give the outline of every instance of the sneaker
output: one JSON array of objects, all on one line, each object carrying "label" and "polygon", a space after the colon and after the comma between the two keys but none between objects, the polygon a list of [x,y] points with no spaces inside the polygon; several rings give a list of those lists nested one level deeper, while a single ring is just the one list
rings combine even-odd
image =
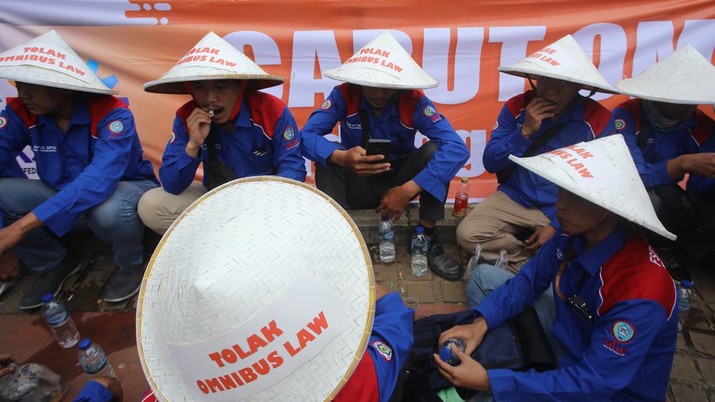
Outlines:
[{"label": "sneaker", "polygon": [[128,299],[135,295],[139,290],[141,285],[145,269],[145,265],[141,264],[133,267],[117,267],[107,282],[106,289],[102,299],[106,302],[120,302]]},{"label": "sneaker", "polygon": [[441,244],[430,244],[430,251],[428,254],[428,264],[433,273],[449,281],[456,281],[462,278],[464,274],[464,267],[460,266],[458,262],[444,252]]},{"label": "sneaker", "polygon": [[19,308],[22,310],[38,308],[42,305],[41,296],[47,293],[51,293],[56,296],[61,289],[64,282],[69,276],[79,272],[81,265],[80,261],[69,253],[62,262],[55,268],[45,273],[38,275],[37,277],[20,302]]}]

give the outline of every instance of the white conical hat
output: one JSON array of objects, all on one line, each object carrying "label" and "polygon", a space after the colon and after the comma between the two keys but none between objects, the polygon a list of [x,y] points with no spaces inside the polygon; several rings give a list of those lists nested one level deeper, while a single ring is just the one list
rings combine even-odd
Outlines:
[{"label": "white conical hat", "polygon": [[547,77],[580,84],[586,89],[593,89],[600,92],[611,93],[618,93],[618,89],[610,85],[602,76],[587,55],[570,34],[545,47],[510,66],[499,66],[498,71],[525,78],[537,76]]},{"label": "white conical hat", "polygon": [[144,83],[144,91],[157,93],[190,94],[185,83],[192,81],[230,79],[248,80],[248,87],[254,89],[260,89],[279,85],[284,81],[283,77],[269,74],[244,54],[213,32],[209,32],[191,49],[165,74],[160,79]]},{"label": "white conical hat", "polygon": [[[372,327],[375,293],[372,266],[368,249],[355,223],[337,203],[315,188],[299,182],[274,176],[262,176],[232,181],[209,192],[192,204],[177,220],[163,237],[151,258],[141,286],[137,309],[137,332],[138,350],[145,375],[160,401],[209,401],[266,400],[299,401],[333,399],[350,376],[364,353]],[[240,372],[247,367],[257,376],[249,382],[252,375]]]},{"label": "white conical hat", "polygon": [[29,42],[10,49],[0,54],[0,78],[25,83],[92,93],[109,94],[114,94],[118,92],[108,88],[100,79],[64,40],[56,31],[52,30],[35,38]]},{"label": "white conical hat", "polygon": [[339,67],[324,72],[325,76],[341,81],[371,87],[399,89],[419,89],[436,87],[439,82],[427,74],[411,57],[403,47],[387,32],[383,32],[359,50]]},{"label": "white conical hat", "polygon": [[624,94],[643,99],[654,101],[678,104],[715,104],[715,67],[694,48],[690,44],[685,44],[667,57],[655,64],[632,79],[624,79],[615,84]]},{"label": "white conical hat", "polygon": [[658,234],[674,241],[677,237],[665,229],[657,217],[651,202],[633,161],[632,157],[622,135],[617,134],[543,153],[537,156],[521,158],[510,155],[509,159],[562,188]]}]

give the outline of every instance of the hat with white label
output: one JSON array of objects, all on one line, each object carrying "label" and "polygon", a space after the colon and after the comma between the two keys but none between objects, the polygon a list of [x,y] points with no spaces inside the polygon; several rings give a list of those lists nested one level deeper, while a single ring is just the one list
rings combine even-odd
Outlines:
[{"label": "hat with white label", "polygon": [[537,76],[552,78],[579,84],[585,89],[608,93],[619,93],[618,89],[609,84],[598,71],[591,60],[571,35],[567,35],[555,42],[541,49],[512,65],[498,67],[498,71],[525,78],[538,78]]},{"label": "hat with white label", "polygon": [[668,239],[675,240],[676,236],[665,229],[656,214],[622,134],[616,134],[589,141],[576,144],[531,157],[520,158],[510,154],[509,159],[532,172],[545,178],[560,187],[572,193]]},{"label": "hat with white label", "polygon": [[375,286],[369,251],[355,223],[335,201],[313,187],[299,182],[274,176],[261,176],[231,181],[207,193],[195,202],[179,217],[162,238],[147,267],[139,295],[136,326],[139,355],[144,372],[157,398],[162,401],[192,401],[283,400],[287,401],[332,400],[349,378],[366,349],[374,318]]},{"label": "hat with white label", "polygon": [[239,50],[213,32],[209,32],[193,47],[165,74],[159,79],[145,83],[143,87],[145,91],[154,93],[191,94],[186,83],[193,81],[212,80],[247,80],[247,87],[251,89],[260,89],[279,85],[285,81],[283,77],[269,74]]},{"label": "hat with white label", "polygon": [[104,94],[116,94],[117,92],[107,87],[101,80],[56,31],[52,30],[33,39],[29,42],[12,48],[0,54],[0,78],[28,84],[86,92]]},{"label": "hat with white label", "polygon": [[393,36],[386,31],[379,35],[355,53],[339,67],[325,71],[323,75],[337,80],[363,86],[394,89],[420,89],[436,87],[439,82],[428,75],[412,58]]},{"label": "hat with white label", "polygon": [[715,103],[715,67],[693,47],[689,44],[685,44],[662,60],[656,63],[646,70],[632,78],[619,81],[616,85],[624,94],[639,98],[653,101],[677,104],[690,104],[694,105]]}]

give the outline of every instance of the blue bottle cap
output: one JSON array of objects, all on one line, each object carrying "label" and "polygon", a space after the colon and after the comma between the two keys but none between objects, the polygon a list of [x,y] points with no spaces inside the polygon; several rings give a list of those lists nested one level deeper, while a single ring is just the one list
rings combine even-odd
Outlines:
[{"label": "blue bottle cap", "polygon": [[78,346],[80,350],[84,350],[88,348],[91,344],[91,340],[88,338],[84,338],[79,341]]},{"label": "blue bottle cap", "polygon": [[52,300],[54,297],[53,293],[47,293],[43,295],[42,294],[41,301],[44,303],[46,303]]},{"label": "blue bottle cap", "polygon": [[683,279],[681,282],[682,287],[690,289],[693,285],[691,281]]},{"label": "blue bottle cap", "polygon": [[417,234],[423,234],[424,232],[424,227],[420,225],[416,226],[415,230]]}]

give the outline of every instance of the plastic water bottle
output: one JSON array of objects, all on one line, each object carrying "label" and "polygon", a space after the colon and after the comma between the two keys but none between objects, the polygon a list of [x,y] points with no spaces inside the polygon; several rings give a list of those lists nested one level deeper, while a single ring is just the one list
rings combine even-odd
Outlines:
[{"label": "plastic water bottle", "polygon": [[463,352],[465,351],[466,347],[466,343],[462,339],[458,338],[449,338],[440,345],[439,351],[439,355],[442,360],[449,364],[453,366],[457,366],[461,364],[460,358],[454,353],[450,347],[450,345],[453,345],[452,348],[457,348]]},{"label": "plastic water bottle", "polygon": [[394,230],[389,216],[383,216],[378,226],[378,233],[380,238],[379,251],[379,256],[382,263],[390,263],[395,261]]},{"label": "plastic water bottle", "polygon": [[70,348],[77,344],[80,338],[79,333],[63,302],[55,297],[51,292],[43,295],[41,299],[43,303],[41,310],[42,315],[49,326],[60,347],[66,349]]},{"label": "plastic water bottle", "polygon": [[84,338],[78,344],[80,350],[78,356],[79,363],[82,368],[91,378],[102,377],[116,377],[114,370],[108,358],[103,350],[99,345],[92,343],[90,339]]},{"label": "plastic water bottle", "polygon": [[411,243],[411,251],[412,255],[411,264],[411,270],[413,275],[417,277],[423,276],[427,273],[428,269],[427,254],[429,250],[429,241],[424,232],[424,227],[418,225],[412,238]]},{"label": "plastic water bottle", "polygon": [[678,329],[680,333],[685,326],[692,303],[692,282],[687,280],[681,280],[681,284],[678,288]]},{"label": "plastic water bottle", "polygon": [[503,249],[501,251],[500,249],[500,254],[499,258],[495,264],[495,266],[499,268],[504,270],[508,270],[508,258],[507,251]]},{"label": "plastic water bottle", "polygon": [[457,188],[453,210],[453,215],[460,218],[465,216],[468,207],[469,191],[468,177],[461,177],[461,180]]},{"label": "plastic water bottle", "polygon": [[481,255],[482,248],[481,244],[477,243],[475,247],[475,253],[470,259],[465,270],[464,278],[467,279],[471,278],[472,275],[476,268],[479,263]]}]

